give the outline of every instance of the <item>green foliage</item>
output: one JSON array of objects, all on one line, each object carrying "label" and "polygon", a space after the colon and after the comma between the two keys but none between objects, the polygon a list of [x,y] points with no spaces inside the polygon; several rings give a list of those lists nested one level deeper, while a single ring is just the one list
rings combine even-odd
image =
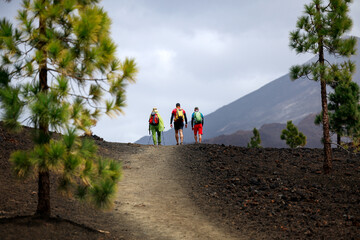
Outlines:
[{"label": "green foliage", "polygon": [[69,118],[68,115],[69,103],[60,100],[61,95],[56,94],[59,92],[50,90],[49,92],[40,92],[33,96],[26,99],[30,102],[29,106],[31,113],[31,118],[33,123],[35,127],[38,126],[43,125],[50,126],[52,129],[60,131],[63,126],[67,124]]},{"label": "green foliage", "polygon": [[[19,119],[26,117],[35,129],[34,140],[36,145],[33,150],[13,153],[11,157],[15,173],[20,177],[32,176],[36,171],[44,172],[55,171],[61,176],[59,188],[69,193],[74,193],[80,198],[89,200],[99,206],[105,207],[110,205],[110,201],[116,189],[116,183],[121,177],[121,166],[112,160],[102,159],[96,154],[97,146],[88,139],[81,139],[77,136],[83,132],[88,134],[102,114],[114,115],[122,113],[122,109],[125,105],[125,89],[128,83],[134,83],[138,69],[134,59],[119,60],[116,56],[116,45],[112,40],[110,34],[111,21],[105,11],[97,5],[98,1],[69,0],[63,1],[35,0],[24,0],[17,17],[18,22],[16,29],[11,22],[5,19],[0,20],[0,100],[2,111],[2,120],[9,129],[20,129]],[[63,138],[54,140],[51,131],[63,132]]]},{"label": "green foliage", "polygon": [[287,124],[286,129],[283,129],[280,138],[283,140],[285,140],[287,145],[291,148],[295,148],[301,146],[305,146],[306,144],[306,137],[303,133],[299,132],[297,128],[292,122],[293,121],[288,121]]},{"label": "green foliage", "polygon": [[347,82],[351,81],[351,76],[355,68],[354,64],[350,61],[329,63],[328,56],[338,56],[349,57],[355,54],[356,37],[342,37],[352,28],[352,21],[348,15],[349,11],[349,4],[353,1],[349,0],[312,0],[309,4],[305,5],[304,15],[298,18],[296,29],[290,33],[290,42],[289,46],[298,53],[311,53],[317,56],[317,60],[303,65],[297,65],[290,68],[290,76],[292,80],[303,78],[316,81],[320,81],[321,93],[323,130],[324,136],[324,172],[329,173],[332,167],[331,141],[329,131],[330,130],[328,117],[327,94],[326,84],[335,85],[341,82]]},{"label": "green foliage", "polygon": [[[342,36],[352,28],[352,21],[348,15],[349,9],[348,5],[352,1],[346,0],[326,1],[312,0],[311,4],[305,5],[305,15],[299,18],[297,24],[297,30],[290,32],[290,47],[298,53],[312,53],[316,55],[323,51],[327,51],[333,55],[337,55],[348,57],[355,54],[356,37],[349,37],[343,38]],[[335,63],[331,64],[327,61],[323,62],[318,61],[301,65],[296,65],[290,68],[290,73],[291,79],[295,80],[302,77],[317,81],[324,80],[328,83],[339,81],[349,81],[354,70],[354,64],[350,61],[342,63]]]},{"label": "green foliage", "polygon": [[[339,82],[340,83],[334,86],[334,92],[329,94],[329,102],[328,106],[329,108],[330,130],[335,133],[339,135],[340,137],[345,136],[352,138],[359,136],[360,132],[360,107],[359,103],[360,99],[360,90],[358,84],[354,82],[345,83]],[[315,119],[315,124],[319,125],[322,121],[322,117],[320,113]]]},{"label": "green foliage", "polygon": [[0,84],[1,88],[7,87],[10,81],[10,79],[9,75],[10,75],[7,70],[2,68],[1,66],[0,69]]},{"label": "green foliage", "polygon": [[76,129],[74,128],[68,128],[66,134],[64,134],[63,139],[63,141],[68,151],[72,151],[71,150],[75,144],[76,138],[77,140]]},{"label": "green foliage", "polygon": [[20,178],[24,178],[28,177],[31,173],[33,165],[33,163],[32,163],[28,153],[25,151],[17,151],[13,153],[12,154],[10,160],[13,164],[13,170],[16,176],[17,176]]},{"label": "green foliage", "polygon": [[[45,60],[52,66],[46,69],[57,81],[50,80],[49,90],[56,95],[61,95],[57,101],[72,103],[72,97],[80,97],[85,101],[79,111],[80,119],[73,119],[73,124],[83,131],[90,132],[89,128],[95,124],[100,112],[113,116],[120,113],[125,105],[125,88],[127,82],[134,82],[137,71],[136,63],[132,58],[121,61],[115,57],[116,47],[110,37],[110,20],[104,10],[96,5],[96,1],[77,1],[24,1],[22,9],[18,11],[19,29],[14,29],[9,20],[3,19],[0,23],[0,34],[1,62],[2,68],[7,69],[10,74],[9,79],[15,78],[28,77],[34,81],[37,76],[33,74],[38,71]],[[35,23],[41,18],[46,19],[45,32],[41,32],[39,27]],[[23,42],[29,46],[30,51],[22,52]],[[24,103],[31,103],[28,98]],[[79,86],[78,90],[72,87]],[[19,100],[23,97],[20,93]],[[39,119],[33,118],[34,122]],[[89,110],[93,107],[94,111]]]},{"label": "green foliage", "polygon": [[108,200],[113,197],[116,192],[116,184],[111,179],[107,178],[98,182],[92,189],[90,192],[91,192],[92,202],[99,208],[103,208],[105,209],[111,207],[112,203]]},{"label": "green foliage", "polygon": [[86,196],[88,192],[88,187],[85,185],[78,185],[76,190],[75,195],[79,200],[85,200],[86,198]]},{"label": "green foliage", "polygon": [[20,90],[19,88],[15,88],[10,86],[8,86],[0,88],[0,103],[3,110],[3,115],[1,119],[4,122],[4,126],[8,128],[15,130],[13,131],[17,131],[21,130],[21,125],[18,121],[24,106],[24,104],[18,97]]},{"label": "green foliage", "polygon": [[[23,151],[17,151],[12,154],[10,159],[13,164],[13,170],[18,177],[23,178],[35,175],[36,170],[44,172],[52,169],[60,175],[59,182],[59,190],[68,195],[74,195],[83,200],[87,200],[96,204],[96,206],[103,208],[107,208],[111,206],[111,200],[116,191],[116,183],[120,180],[122,173],[122,169],[121,164],[113,160],[99,158],[96,153],[96,146],[93,141],[88,138],[81,139],[76,136],[71,147],[67,148],[62,140],[52,140],[47,144],[37,145],[31,152]],[[63,138],[72,139],[67,134]],[[73,134],[70,130],[69,135]]]},{"label": "green foliage", "polygon": [[330,124],[332,130],[341,136],[351,136],[359,134],[360,126],[360,107],[359,103],[360,99],[360,92],[358,84],[354,82],[351,82],[347,84],[340,84],[335,87],[334,92],[329,94],[329,110]]},{"label": "green foliage", "polygon": [[1,119],[4,123],[4,126],[13,130],[17,131],[21,130],[21,125],[17,122],[20,116],[24,105],[18,97],[20,90],[19,88],[10,86],[10,74],[7,70],[0,66],[0,105],[3,111],[3,115]]},{"label": "green foliage", "polygon": [[255,128],[253,130],[253,137],[251,137],[250,141],[247,146],[249,148],[261,148],[261,140],[259,131]]},{"label": "green foliage", "polygon": [[48,166],[54,168],[55,168],[59,165],[60,161],[62,161],[66,151],[65,145],[64,145],[63,141],[57,141],[51,140],[49,144],[48,151]]},{"label": "green foliage", "polygon": [[49,170],[48,160],[47,151],[47,145],[43,144],[39,144],[38,146],[37,144],[31,153],[31,159],[34,164],[38,169],[41,172],[45,172]]}]

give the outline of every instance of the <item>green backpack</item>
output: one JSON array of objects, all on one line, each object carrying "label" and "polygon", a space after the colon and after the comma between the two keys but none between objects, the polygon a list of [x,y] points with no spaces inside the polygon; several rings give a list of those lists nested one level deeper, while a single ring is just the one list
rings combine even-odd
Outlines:
[{"label": "green backpack", "polygon": [[200,112],[195,112],[194,115],[195,124],[203,123],[202,122],[202,117]]}]

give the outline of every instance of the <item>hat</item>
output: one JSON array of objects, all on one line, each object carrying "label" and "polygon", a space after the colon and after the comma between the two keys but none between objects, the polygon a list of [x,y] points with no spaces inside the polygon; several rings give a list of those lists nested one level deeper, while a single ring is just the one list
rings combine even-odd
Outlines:
[{"label": "hat", "polygon": [[152,110],[152,112],[158,112],[158,111],[156,107],[155,106]]}]

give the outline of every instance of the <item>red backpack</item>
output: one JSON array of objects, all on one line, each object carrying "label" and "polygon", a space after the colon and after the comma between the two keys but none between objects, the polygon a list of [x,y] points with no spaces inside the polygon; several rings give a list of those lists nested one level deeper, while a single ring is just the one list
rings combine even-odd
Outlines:
[{"label": "red backpack", "polygon": [[151,114],[151,116],[149,120],[149,122],[150,124],[155,126],[159,124],[159,119],[158,114],[154,113],[156,114]]}]

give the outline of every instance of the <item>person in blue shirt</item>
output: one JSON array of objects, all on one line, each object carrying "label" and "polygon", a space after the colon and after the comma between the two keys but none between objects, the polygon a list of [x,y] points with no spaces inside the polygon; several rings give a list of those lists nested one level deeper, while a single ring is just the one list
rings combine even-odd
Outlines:
[{"label": "person in blue shirt", "polygon": [[[192,115],[191,126],[192,124],[192,130],[194,131],[194,135],[195,143],[201,143],[202,139],[203,132],[204,118],[203,114],[200,112],[198,107],[195,107],[194,111]],[[198,139],[197,134],[199,137],[199,142]]]}]

